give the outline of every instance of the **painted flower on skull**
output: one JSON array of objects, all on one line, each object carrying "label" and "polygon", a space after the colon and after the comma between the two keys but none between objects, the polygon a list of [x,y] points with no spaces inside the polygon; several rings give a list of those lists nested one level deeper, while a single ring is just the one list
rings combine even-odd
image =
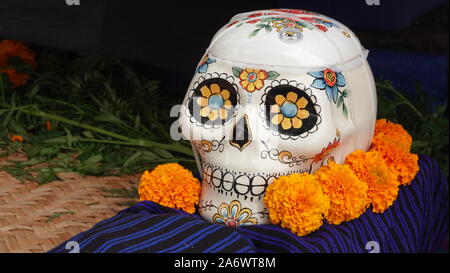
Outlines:
[{"label": "painted flower on skull", "polygon": [[202,95],[196,99],[197,104],[201,107],[200,112],[201,117],[208,117],[209,121],[214,121],[217,119],[226,120],[229,114],[228,113],[232,106],[230,99],[230,91],[223,89],[217,83],[213,83],[208,86],[206,85],[201,87],[200,91]]},{"label": "painted flower on skull", "polygon": [[208,68],[209,64],[216,62],[216,60],[214,59],[208,58],[210,57],[206,54],[200,62],[197,68],[197,72],[200,73],[206,73]]},{"label": "painted flower on skull", "polygon": [[268,71],[260,69],[244,68],[244,69],[237,67],[233,67],[233,74],[240,79],[240,85],[247,91],[251,93],[264,87],[264,80],[271,80],[276,79],[279,75],[279,73],[272,71]]},{"label": "painted flower on skull", "polygon": [[272,21],[272,26],[279,32],[284,28],[295,28],[299,30],[299,31],[303,31],[303,27],[304,29],[306,26],[304,23],[287,19],[282,19],[280,20],[276,20]]},{"label": "painted flower on skull", "polygon": [[339,28],[339,26],[333,22],[328,20],[323,19],[316,17],[299,17],[299,19],[306,21],[312,24],[319,29],[324,32],[328,31],[328,29],[332,27]]},{"label": "painted flower on skull", "polygon": [[241,80],[240,83],[243,88],[250,92],[253,92],[260,89],[264,86],[264,80],[268,78],[268,73],[264,70],[251,69],[247,68],[242,70],[239,76],[240,80]]},{"label": "painted flower on skull", "polygon": [[[303,31],[303,28],[307,28],[311,30],[315,27],[322,32],[326,32],[331,28],[335,28],[340,29],[339,25],[332,21],[316,16],[320,16],[320,14],[308,11],[295,9],[271,9],[272,12],[262,11],[264,12],[256,12],[249,14],[242,18],[231,22],[226,26],[227,28],[236,24],[236,28],[245,23],[248,24],[256,24],[256,29],[249,33],[249,38],[250,38],[256,35],[263,29],[269,34],[274,27],[279,32],[284,29],[298,29],[298,31]],[[343,32],[344,36],[349,37],[348,33]],[[304,16],[306,15],[316,15],[314,16]]]},{"label": "painted flower on skull", "polygon": [[332,151],[338,147],[340,143],[340,139],[339,138],[335,138],[333,142],[329,142],[328,146],[326,148],[322,148],[322,151],[314,156],[312,163],[317,163],[322,161],[326,159],[326,157],[328,157]]},{"label": "painted flower on skull", "polygon": [[242,208],[240,202],[234,199],[230,204],[223,203],[218,207],[217,212],[213,217],[213,222],[217,224],[222,224],[231,227],[237,227],[241,225],[248,225],[257,224],[258,222],[256,218],[252,216],[252,211],[248,208]]},{"label": "painted flower on skull", "polygon": [[315,79],[310,86],[320,90],[325,90],[327,96],[329,101],[332,102],[337,103],[339,92],[339,87],[344,87],[346,83],[344,76],[341,72],[336,72],[330,69],[326,69],[322,71],[312,72],[306,73],[315,78]]},{"label": "painted flower on skull", "polygon": [[276,95],[275,100],[275,104],[271,106],[271,113],[275,115],[271,119],[271,124],[277,125],[281,124],[281,127],[285,130],[289,130],[290,128],[294,128],[298,129],[302,127],[303,123],[302,120],[309,117],[309,111],[305,109],[308,103],[308,102],[303,96],[299,98],[296,92],[289,92],[286,96],[280,95]]}]

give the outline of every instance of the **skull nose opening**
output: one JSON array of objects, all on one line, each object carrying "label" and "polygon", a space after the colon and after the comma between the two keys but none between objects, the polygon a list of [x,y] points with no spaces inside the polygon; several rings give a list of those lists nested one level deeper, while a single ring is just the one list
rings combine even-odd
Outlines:
[{"label": "skull nose opening", "polygon": [[252,139],[251,131],[249,126],[248,117],[249,116],[245,115],[239,119],[234,126],[232,132],[232,136],[230,142],[231,145],[235,147],[241,151],[245,148],[251,143]]}]

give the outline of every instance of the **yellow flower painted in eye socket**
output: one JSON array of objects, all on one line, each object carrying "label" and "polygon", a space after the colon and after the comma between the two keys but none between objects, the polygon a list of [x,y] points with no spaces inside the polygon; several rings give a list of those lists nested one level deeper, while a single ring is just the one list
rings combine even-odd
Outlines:
[{"label": "yellow flower painted in eye socket", "polygon": [[292,128],[298,129],[302,127],[303,123],[302,120],[309,117],[309,111],[305,109],[308,103],[307,99],[303,96],[299,98],[296,92],[288,92],[286,96],[280,94],[275,96],[275,104],[271,106],[271,110],[270,110],[272,114],[271,123],[275,125],[280,125],[284,130],[288,130]]},{"label": "yellow flower painted in eye socket", "polygon": [[241,79],[240,83],[243,88],[249,92],[253,92],[260,89],[264,86],[264,80],[268,79],[268,75],[267,71],[264,70],[252,69],[247,68],[242,70],[239,76],[240,80]]},{"label": "yellow flower painted in eye socket", "polygon": [[218,119],[225,120],[228,116],[228,110],[232,109],[232,104],[230,100],[230,91],[222,88],[217,83],[213,83],[208,86],[206,85],[200,88],[201,96],[196,99],[197,104],[201,107],[200,114],[203,117],[208,117],[209,120],[214,121]]}]

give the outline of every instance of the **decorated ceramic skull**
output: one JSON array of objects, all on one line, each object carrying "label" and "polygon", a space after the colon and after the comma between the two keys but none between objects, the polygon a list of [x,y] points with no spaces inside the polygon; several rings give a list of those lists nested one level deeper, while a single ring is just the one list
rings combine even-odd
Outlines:
[{"label": "decorated ceramic skull", "polygon": [[184,100],[179,120],[183,136],[191,141],[202,178],[202,190],[199,207],[200,214],[209,221],[230,226],[268,223],[268,212],[263,200],[267,186],[277,177],[294,173],[305,172],[312,173],[331,160],[342,163],[346,155],[357,149],[368,150],[376,118],[376,92],[373,77],[366,59],[367,53],[353,33],[341,23],[320,14],[299,10],[284,10],[265,10],[240,14],[233,17],[229,23],[217,32],[199,65]]}]

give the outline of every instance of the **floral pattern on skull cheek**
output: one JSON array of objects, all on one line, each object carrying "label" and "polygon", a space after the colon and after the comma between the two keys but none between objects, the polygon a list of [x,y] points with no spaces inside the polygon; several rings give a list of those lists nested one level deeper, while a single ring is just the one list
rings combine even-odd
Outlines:
[{"label": "floral pattern on skull cheek", "polygon": [[246,225],[257,224],[258,220],[254,217],[252,217],[253,214],[251,209],[247,208],[242,208],[241,202],[234,200],[228,204],[223,202],[218,208],[216,212],[213,217],[213,222],[217,224],[222,224],[231,227],[237,227],[242,225]]}]

